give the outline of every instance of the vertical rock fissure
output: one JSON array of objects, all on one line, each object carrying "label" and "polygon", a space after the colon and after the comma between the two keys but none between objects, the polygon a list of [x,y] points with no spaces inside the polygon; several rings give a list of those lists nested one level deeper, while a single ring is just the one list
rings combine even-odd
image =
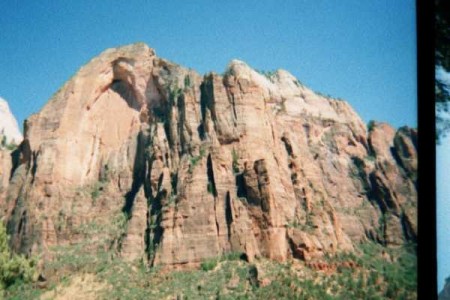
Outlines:
[{"label": "vertical rock fissure", "polygon": [[[147,200],[147,214],[145,238],[145,251],[149,265],[151,266],[154,264],[155,254],[158,246],[161,241],[163,234],[163,229],[161,225],[162,217],[163,199],[167,198],[167,192],[165,189],[161,189],[163,183],[164,177],[163,173],[160,174],[155,190],[152,189],[151,173],[157,171],[153,169],[153,164],[157,159],[155,153],[151,153],[151,145],[153,145],[156,133],[155,127],[151,127],[148,148],[148,171],[146,183],[148,194],[146,194]],[[171,181],[172,189],[176,189],[178,179],[176,173],[171,176]]]},{"label": "vertical rock fissure", "polygon": [[166,195],[165,189],[164,191],[158,193],[156,197],[149,196],[148,224],[148,232],[146,244],[146,251],[148,259],[150,265],[153,265],[155,256],[156,249],[161,241],[163,234],[163,228],[161,227],[162,215],[162,200]]},{"label": "vertical rock fissure", "polygon": [[39,153],[40,152],[33,151],[32,154],[32,163],[31,172],[32,178],[31,183],[33,184],[35,180],[35,176],[37,171],[38,163],[37,165],[37,160]]},{"label": "vertical rock fissure", "polygon": [[14,173],[18,167],[20,163],[20,148],[16,148],[10,155],[12,164],[11,170],[9,176],[9,182],[12,178]]},{"label": "vertical rock fissure", "polygon": [[207,180],[208,178],[207,187],[207,191],[213,195],[214,197],[218,197],[215,181],[213,168],[211,154],[209,154],[207,158]]},{"label": "vertical rock fissure", "polygon": [[[181,150],[181,154],[187,153],[188,151],[189,144],[185,137],[184,130],[186,126],[186,116],[185,101],[184,94],[180,96],[179,96],[177,101],[178,117],[179,117],[178,124],[178,134],[180,141]],[[190,130],[185,130],[190,134]]]},{"label": "vertical rock fissure", "polygon": [[403,175],[405,175],[406,178],[407,170],[404,165],[403,162],[400,157],[398,151],[402,151],[401,150],[396,148],[397,147],[390,147],[390,152],[395,161],[400,167],[399,169]]},{"label": "vertical rock fissure", "polygon": [[[157,192],[156,196],[152,196],[155,194],[150,183],[149,186],[149,193],[147,199],[147,226],[145,236],[145,251],[149,265],[153,265],[155,254],[157,247],[161,240],[163,232],[163,228],[161,226],[163,202],[162,200],[166,198],[167,194],[166,190],[161,190],[161,187],[163,179],[163,174],[161,174],[158,179],[158,183],[156,188]],[[149,174],[152,170],[151,169],[153,161],[153,156],[152,159],[149,163],[150,167]]]},{"label": "vertical rock fissure", "polygon": [[350,175],[349,173],[350,178],[354,179],[354,185],[356,180],[358,182],[361,184],[362,190],[359,192],[366,194],[372,189],[371,185],[370,180],[369,180],[365,170],[366,165],[364,161],[358,157],[352,155],[351,160],[353,164],[353,165],[350,169]]},{"label": "vertical rock fissure", "polygon": [[235,180],[237,196],[240,198],[246,198],[247,200],[247,192],[244,174],[242,173],[241,174],[237,174],[235,177]]},{"label": "vertical rock fissure", "polygon": [[234,126],[238,125],[236,123],[238,118],[237,117],[236,106],[234,94],[230,91],[225,82],[225,77],[224,80],[224,86],[226,87],[227,97],[231,105],[234,119],[233,118],[234,124]]},{"label": "vertical rock fissure", "polygon": [[213,166],[212,161],[211,154],[208,154],[207,161],[207,189],[208,193],[212,194],[214,198],[214,211],[215,217],[216,233],[218,237],[220,233],[220,228],[218,220],[217,211],[218,200],[217,196],[218,196],[216,187],[215,182]]},{"label": "vertical rock fissure", "polygon": [[[91,167],[93,163],[97,142],[97,132],[93,135],[92,140],[91,149],[89,158],[88,167],[85,175],[86,177],[90,174],[91,170]],[[98,131],[97,129],[96,131]]]},{"label": "vertical rock fissure", "polygon": [[205,131],[206,125],[205,127],[206,119],[206,114],[207,98],[205,84],[204,80],[200,86],[200,104],[201,120],[200,124],[198,127],[198,132],[201,140],[204,140],[206,137]]},{"label": "vertical rock fissure", "polygon": [[401,218],[401,223],[405,238],[410,241],[416,242],[417,241],[417,237],[414,231],[410,221],[405,213],[402,213]]},{"label": "vertical rock fissure", "polygon": [[373,172],[369,175],[369,179],[372,187],[371,194],[375,200],[379,207],[382,214],[383,213],[384,214],[387,210],[388,209],[387,205],[380,194],[379,188],[377,188],[378,186],[378,184],[376,176],[374,172]]},{"label": "vertical rock fissure", "polygon": [[208,95],[207,84],[206,77],[200,86],[200,100],[201,116],[204,123],[206,116],[206,110],[208,107]]},{"label": "vertical rock fissure", "polygon": [[206,121],[206,109],[208,109],[210,113],[211,118],[213,122],[214,130],[220,135],[221,131],[218,125],[218,121],[217,114],[215,106],[215,101],[216,101],[214,93],[214,85],[213,78],[214,77],[210,76],[205,79],[201,86],[201,107],[203,123],[204,125]]},{"label": "vertical rock fissure", "polygon": [[131,189],[126,193],[125,198],[125,203],[122,209],[122,212],[126,213],[129,219],[131,216],[132,210],[135,198],[139,190],[144,183],[145,175],[145,147],[147,139],[141,131],[138,135],[137,140],[137,145],[135,158],[134,162],[133,173],[133,177]]},{"label": "vertical rock fissure", "polygon": [[288,157],[288,167],[290,171],[290,177],[292,185],[294,190],[294,194],[297,201],[304,207],[305,207],[305,189],[301,187],[298,178],[298,174],[296,165],[294,161],[295,155],[293,151],[292,146],[290,141],[287,137],[283,136],[281,139],[285,147]]},{"label": "vertical rock fissure", "polygon": [[227,227],[227,233],[228,241],[232,240],[231,239],[231,225],[233,221],[233,218],[231,206],[232,205],[231,200],[230,192],[228,191],[227,190],[225,201],[225,215]]}]

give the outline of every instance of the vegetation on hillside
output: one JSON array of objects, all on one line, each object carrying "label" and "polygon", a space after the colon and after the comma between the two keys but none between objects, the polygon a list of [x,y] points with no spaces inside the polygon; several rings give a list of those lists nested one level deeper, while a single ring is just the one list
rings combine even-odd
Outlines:
[{"label": "vegetation on hillside", "polygon": [[0,300],[4,295],[6,290],[7,290],[13,286],[29,283],[36,279],[36,259],[28,259],[21,255],[13,254],[10,250],[8,243],[9,238],[6,232],[6,229],[2,222],[0,222]]},{"label": "vegetation on hillside", "polygon": [[[56,259],[44,267],[49,275],[45,286],[39,286],[28,279],[29,269],[16,273],[17,280],[10,281],[6,288],[7,299],[35,299],[40,296],[46,299],[68,294],[67,290],[74,289],[79,293],[84,293],[76,283],[81,276],[90,278],[86,283],[86,289],[95,290],[95,296],[99,299],[415,299],[417,279],[415,245],[409,245],[395,249],[386,248],[372,242],[360,245],[356,252],[339,254],[322,258],[321,262],[336,267],[330,270],[320,271],[299,260],[291,260],[283,264],[261,258],[250,263],[244,260],[245,256],[240,253],[230,253],[221,257],[205,260],[191,270],[173,271],[164,270],[160,267],[149,267],[142,259],[131,263],[123,261],[113,248],[109,249],[102,242],[102,247],[95,249],[92,239],[89,245],[84,244],[55,248]],[[344,264],[349,261],[353,261],[353,267]],[[100,229],[95,226],[95,233]],[[85,227],[88,232],[90,227]]]}]

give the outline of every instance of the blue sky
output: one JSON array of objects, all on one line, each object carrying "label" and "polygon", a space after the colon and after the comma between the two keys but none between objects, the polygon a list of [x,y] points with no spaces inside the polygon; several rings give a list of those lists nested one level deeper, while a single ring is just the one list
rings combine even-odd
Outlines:
[{"label": "blue sky", "polygon": [[436,149],[436,158],[437,162],[436,166],[437,176],[437,204],[437,241],[438,277],[438,290],[441,291],[444,285],[446,278],[450,276],[450,259],[448,253],[450,253],[450,202],[449,198],[450,192],[450,186],[448,183],[448,170],[450,170],[450,136],[442,139],[439,146]]},{"label": "blue sky", "polygon": [[230,59],[237,58],[243,60],[256,69],[271,70],[282,68],[289,71],[305,84],[314,90],[347,100],[367,123],[371,119],[389,122],[396,127],[404,125],[416,126],[416,63],[415,4],[413,0],[341,1],[298,1],[205,1],[78,1],[1,1],[0,36],[0,97],[7,99],[20,124],[31,114],[39,111],[55,91],[85,63],[107,48],[142,41],[155,49],[158,55],[203,73],[210,71],[223,72]]},{"label": "blue sky", "polygon": [[246,61],[252,67],[262,70],[286,69],[314,90],[347,100],[367,123],[371,119],[389,122],[395,127],[406,125],[415,127],[417,123],[415,0],[344,1],[334,0],[294,0],[274,1],[256,0],[238,1],[176,0],[156,1],[39,1],[23,0],[19,1],[0,1],[0,96],[6,99],[20,124],[33,113],[38,112],[57,89],[84,64],[107,48],[142,41],[156,50],[157,55],[194,69],[202,74],[210,71],[223,72],[229,61],[236,58]]}]

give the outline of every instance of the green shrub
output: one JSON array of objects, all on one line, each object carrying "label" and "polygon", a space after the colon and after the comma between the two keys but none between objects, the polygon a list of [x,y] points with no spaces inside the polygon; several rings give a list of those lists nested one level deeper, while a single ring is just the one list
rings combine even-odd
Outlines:
[{"label": "green shrub", "polygon": [[27,282],[31,282],[36,276],[36,259],[28,259],[21,255],[17,255],[12,253],[9,248],[8,244],[9,236],[7,235],[5,226],[0,221],[0,297],[3,291],[10,286],[18,282],[26,283]]},{"label": "green shrub", "polygon": [[192,174],[195,167],[202,158],[205,157],[206,153],[206,149],[205,151],[204,147],[201,147],[199,151],[199,155],[198,156],[194,156],[190,158],[190,163],[188,171],[190,175],[191,174]]},{"label": "green shrub", "polygon": [[221,259],[223,261],[229,261],[240,260],[242,256],[245,253],[241,252],[228,252],[223,255]]},{"label": "green shrub", "polygon": [[6,136],[4,134],[0,134],[1,138],[0,147],[0,149],[6,149],[10,151],[11,151],[15,150],[18,146],[13,142],[15,141],[9,142],[8,143]]},{"label": "green shrub", "polygon": [[370,132],[374,129],[375,123],[375,121],[371,120],[370,120],[367,126],[369,132]]},{"label": "green shrub", "polygon": [[203,271],[210,271],[216,268],[216,267],[218,263],[217,259],[209,259],[204,261],[203,261],[200,266]]},{"label": "green shrub", "polygon": [[191,83],[190,76],[188,75],[186,75],[184,79],[185,90],[186,89],[191,87]]}]

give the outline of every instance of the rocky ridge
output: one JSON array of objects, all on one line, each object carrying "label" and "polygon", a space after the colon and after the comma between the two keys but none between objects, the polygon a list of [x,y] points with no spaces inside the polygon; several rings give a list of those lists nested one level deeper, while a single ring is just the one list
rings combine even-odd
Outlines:
[{"label": "rocky ridge", "polygon": [[0,217],[6,222],[12,246],[16,251],[29,254],[42,252],[44,260],[53,260],[53,248],[87,241],[86,228],[119,228],[96,233],[94,241],[106,240],[102,247],[112,248],[126,260],[142,260],[151,265],[187,266],[231,252],[239,252],[249,261],[261,256],[280,261],[295,258],[311,261],[326,254],[353,250],[355,245],[369,239],[388,246],[398,246],[417,239],[417,130],[405,127],[396,130],[387,124],[374,122],[367,127],[347,102],[321,96],[306,87],[286,71],[280,70],[268,77],[260,74],[241,61],[233,60],[223,76],[213,73],[204,76],[156,56],[154,50],[143,44],[135,44],[105,51],[79,70],[40,111],[25,122],[25,136],[17,152],[17,159],[10,167],[12,176],[0,202]]}]

